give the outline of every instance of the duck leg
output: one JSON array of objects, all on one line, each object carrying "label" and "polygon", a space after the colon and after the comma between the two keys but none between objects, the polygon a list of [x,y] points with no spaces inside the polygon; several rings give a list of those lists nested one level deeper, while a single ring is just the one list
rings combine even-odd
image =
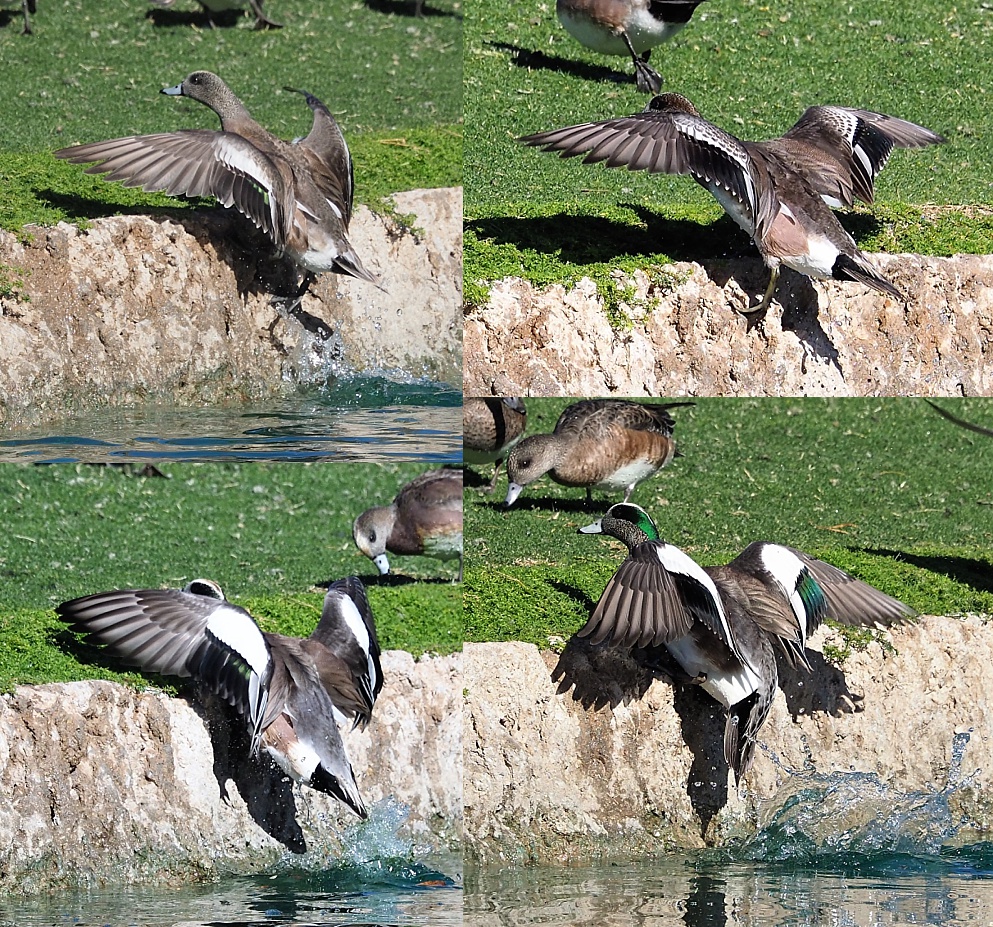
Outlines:
[{"label": "duck leg", "polygon": [[639,91],[646,93],[659,94],[663,82],[661,76],[647,64],[650,54],[650,49],[639,56],[636,52],[626,32],[621,32],[621,36],[631,55],[635,69],[636,83]]},{"label": "duck leg", "polygon": [[261,0],[249,0],[250,5],[256,17],[255,29],[258,30],[265,28],[282,28],[282,24],[277,23],[268,18],[262,8],[262,4]]},{"label": "duck leg", "polygon": [[26,35],[33,34],[30,22],[29,13],[34,14],[36,11],[36,0],[23,0],[22,5],[22,11],[24,19],[24,26],[22,34]]},{"label": "duck leg", "polygon": [[763,322],[777,284],[780,271],[778,264],[771,269],[770,281],[761,302],[755,308],[744,310],[739,310],[740,314],[744,315],[748,322],[748,330]]}]

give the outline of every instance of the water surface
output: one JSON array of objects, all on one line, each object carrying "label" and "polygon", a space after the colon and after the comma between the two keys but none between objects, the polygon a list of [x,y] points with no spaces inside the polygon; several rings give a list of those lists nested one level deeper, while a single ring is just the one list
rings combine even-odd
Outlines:
[{"label": "water surface", "polygon": [[111,462],[169,460],[344,460],[349,461],[416,460],[439,464],[461,462],[462,439],[461,392],[449,386],[425,381],[399,382],[384,378],[350,377],[319,387],[303,387],[286,396],[261,402],[219,407],[183,407],[158,404],[127,408],[102,408],[36,427],[0,429],[0,462]]}]

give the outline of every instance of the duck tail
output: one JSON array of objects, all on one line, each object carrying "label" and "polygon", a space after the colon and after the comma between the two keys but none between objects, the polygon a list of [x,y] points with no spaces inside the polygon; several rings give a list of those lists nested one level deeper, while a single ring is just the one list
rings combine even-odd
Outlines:
[{"label": "duck tail", "polygon": [[835,261],[832,270],[832,276],[836,279],[860,282],[878,291],[894,297],[904,303],[908,302],[907,296],[877,272],[859,252],[855,258],[841,252]]}]

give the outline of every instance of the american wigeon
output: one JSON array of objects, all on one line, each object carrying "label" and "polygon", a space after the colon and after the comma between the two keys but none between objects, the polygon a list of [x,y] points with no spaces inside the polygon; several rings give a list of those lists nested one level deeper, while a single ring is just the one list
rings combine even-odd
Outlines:
[{"label": "american wigeon", "polygon": [[493,478],[486,491],[491,493],[495,487],[501,464],[511,450],[522,438],[526,427],[527,415],[525,404],[520,397],[497,397],[467,398],[463,401],[463,453],[465,462],[471,464],[495,463]]},{"label": "american wigeon", "polygon": [[[209,25],[213,28],[215,24],[211,14],[244,9],[246,0],[197,0],[198,4],[206,11]],[[256,17],[255,29],[268,28],[282,28],[281,24],[275,22],[268,18],[262,7],[262,0],[247,0],[248,5]],[[165,8],[171,7],[176,0],[150,0],[154,5]]]},{"label": "american wigeon", "polygon": [[725,758],[739,784],[750,767],[758,731],[767,718],[779,680],[773,645],[777,645],[792,665],[810,667],[804,651],[806,640],[825,617],[846,625],[893,624],[916,614],[908,606],[833,566],[790,547],[755,541],[728,565],[702,568],[679,548],[661,541],[657,526],[643,509],[630,503],[612,506],[602,519],[578,531],[610,535],[626,544],[630,553],[608,583],[587,624],[577,633],[595,644],[641,648],[665,646],[688,676],[728,710],[724,740]]},{"label": "american wigeon", "polygon": [[353,538],[358,549],[373,561],[381,574],[389,573],[390,567],[387,552],[403,555],[423,555],[443,560],[459,558],[458,581],[462,579],[463,533],[463,474],[459,469],[438,469],[420,475],[403,486],[390,505],[370,508],[357,517],[353,525]]},{"label": "american wigeon", "polygon": [[659,93],[663,79],[648,64],[651,49],[670,39],[685,27],[702,0],[557,0],[556,6],[557,16],[567,31],[580,43],[602,54],[622,56],[629,54],[633,60],[637,85],[642,92]]},{"label": "american wigeon", "polygon": [[60,604],[56,610],[59,617],[91,642],[101,644],[123,662],[149,672],[192,678],[231,704],[244,719],[252,736],[251,753],[264,749],[290,778],[338,798],[363,818],[367,816],[337,724],[366,725],[383,683],[379,648],[372,613],[361,581],[351,577],[332,583],[325,597],[321,619],[309,638],[302,639],[262,631],[247,611],[226,601],[219,586],[210,580],[194,580],[183,589],[121,590],[97,593]]},{"label": "american wigeon", "polygon": [[569,406],[562,412],[551,434],[537,434],[524,439],[514,448],[507,460],[508,488],[505,505],[512,506],[525,487],[547,473],[555,483],[572,487],[585,487],[587,503],[592,501],[592,487],[612,491],[624,490],[624,501],[628,500],[636,485],[669,463],[677,453],[672,436],[675,422],[667,410],[694,403],[683,402],[656,404],[601,399],[580,401]]},{"label": "american wigeon", "polygon": [[0,10],[13,10],[19,8],[22,13],[24,20],[24,24],[22,34],[33,34],[29,14],[34,14],[36,11],[36,0],[0,0]]},{"label": "american wigeon", "polygon": [[327,107],[314,96],[301,90],[315,118],[308,136],[290,144],[274,136],[253,120],[245,106],[222,79],[209,71],[195,71],[177,86],[163,89],[163,94],[187,96],[210,107],[221,119],[222,130],[187,130],[128,137],[56,150],[55,156],[78,164],[96,162],[85,172],[108,175],[105,179],[173,195],[213,196],[225,207],[234,207],[268,235],[279,251],[294,261],[305,274],[289,308],[296,308],[317,273],[330,272],[349,275],[379,285],[377,277],[366,269],[346,238],[353,202],[353,167],[345,139]]},{"label": "american wigeon", "polygon": [[874,182],[894,147],[915,148],[945,142],[942,136],[905,120],[863,110],[832,106],[810,107],[783,137],[764,142],[744,142],[701,117],[689,99],[671,92],[654,98],[644,111],[634,115],[534,134],[521,139],[525,144],[561,152],[564,158],[584,154],[584,163],[604,162],[610,167],[690,175],[716,198],[728,214],[752,237],[772,275],[761,304],[745,313],[761,320],[769,306],[782,263],[807,276],[856,281],[901,300],[907,299],[894,285],[879,275],[828,206],[851,207],[855,198],[872,203]]}]

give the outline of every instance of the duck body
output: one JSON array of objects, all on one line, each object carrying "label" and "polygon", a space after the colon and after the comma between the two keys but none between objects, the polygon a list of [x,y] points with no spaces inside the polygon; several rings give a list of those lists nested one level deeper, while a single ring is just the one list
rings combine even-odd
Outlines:
[{"label": "duck body", "polygon": [[759,305],[745,313],[761,318],[768,308],[783,264],[807,276],[860,282],[887,295],[906,301],[900,290],[879,274],[835,216],[831,207],[850,207],[857,198],[872,203],[874,180],[886,163],[894,147],[915,148],[944,142],[941,135],[908,121],[870,111],[833,106],[811,106],[784,136],[765,142],[745,142],[704,119],[689,100],[679,94],[669,93],[656,96],[640,114],[522,137],[523,143],[560,152],[563,157],[585,155],[584,163],[604,162],[607,166],[691,176],[717,199],[729,216],[751,236],[771,273],[769,286]]},{"label": "duck body", "polygon": [[627,500],[637,484],[648,478],[670,462],[677,453],[672,436],[675,422],[668,410],[688,403],[649,404],[623,400],[601,400],[582,400],[569,406],[562,412],[552,433],[535,435],[525,438],[513,448],[507,460],[508,488],[505,505],[510,506],[516,501],[525,487],[547,473],[554,482],[565,486],[586,488],[589,501],[593,487],[613,492],[623,491]]},{"label": "duck body", "polygon": [[757,734],[768,716],[778,683],[776,649],[793,665],[809,666],[804,650],[807,638],[826,616],[848,625],[895,623],[914,614],[906,605],[830,565],[787,546],[755,541],[729,564],[702,568],[682,550],[661,540],[654,522],[641,507],[623,503],[612,507],[600,521],[580,529],[580,533],[603,533],[619,539],[628,547],[629,555],[607,585],[588,623],[577,633],[595,644],[641,648],[664,646],[690,678],[727,709],[724,744],[725,759],[739,784],[751,765]]},{"label": "duck body", "polygon": [[190,97],[210,107],[221,120],[221,131],[185,130],[109,140],[61,149],[54,156],[79,164],[94,162],[85,172],[106,175],[106,179],[142,189],[192,197],[213,196],[225,207],[234,207],[270,238],[277,250],[304,270],[304,281],[294,298],[301,299],[315,274],[330,272],[348,275],[379,285],[377,276],[365,268],[346,237],[353,205],[353,167],[345,139],[327,107],[311,94],[301,91],[315,116],[310,134],[295,143],[288,143],[268,132],[251,117],[250,112],[221,78],[206,70],[191,73],[181,84],[163,89],[166,95]]},{"label": "duck body", "polygon": [[379,647],[372,614],[361,581],[353,576],[330,585],[320,620],[311,637],[302,639],[262,631],[247,611],[226,601],[217,583],[196,579],[183,589],[118,590],[93,594],[62,603],[56,610],[61,620],[126,663],[147,672],[191,678],[232,705],[245,722],[251,735],[251,754],[266,752],[291,779],[335,796],[363,818],[367,814],[337,725],[366,725],[383,684]]},{"label": "duck body", "polygon": [[527,413],[523,400],[519,397],[465,397],[463,404],[463,460],[469,464],[495,463],[494,475],[486,491],[492,492],[495,487],[501,464],[511,450],[522,438],[526,429]]},{"label": "duck body", "polygon": [[686,26],[696,8],[704,0],[557,0],[556,10],[559,20],[570,35],[583,45],[602,54],[617,56],[630,55],[634,63],[637,85],[642,92],[658,93],[663,80],[647,63],[651,49],[671,39]]},{"label": "duck body", "polygon": [[422,474],[404,485],[390,505],[370,508],[357,517],[353,525],[353,538],[359,550],[374,562],[382,576],[391,571],[387,552],[403,555],[423,555],[442,560],[460,559],[458,580],[462,578],[461,562],[463,551],[463,507],[462,502],[463,478],[461,470],[442,468]]}]

